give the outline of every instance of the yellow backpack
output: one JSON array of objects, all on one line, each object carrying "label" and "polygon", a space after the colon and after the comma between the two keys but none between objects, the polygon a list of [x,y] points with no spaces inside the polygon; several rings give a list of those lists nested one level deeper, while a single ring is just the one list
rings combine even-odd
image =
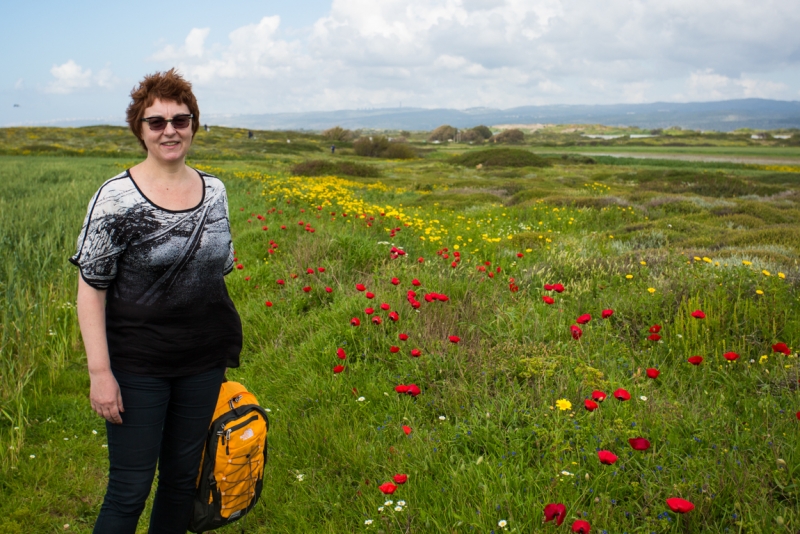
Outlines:
[{"label": "yellow backpack", "polygon": [[260,496],[267,457],[267,438],[269,423],[265,410],[259,406],[255,396],[239,383],[227,380],[222,385],[203,453],[198,477],[193,516],[189,526],[191,532],[200,533],[218,528],[241,518],[252,509]]}]

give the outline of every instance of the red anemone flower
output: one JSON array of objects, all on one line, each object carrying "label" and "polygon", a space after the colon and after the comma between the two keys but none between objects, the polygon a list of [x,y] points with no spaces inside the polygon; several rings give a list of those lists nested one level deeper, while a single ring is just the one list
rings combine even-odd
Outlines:
[{"label": "red anemone flower", "polygon": [[564,505],[560,503],[552,503],[546,505],[544,509],[544,522],[548,522],[552,520],[556,520],[556,525],[559,526],[563,523],[566,515],[566,509]]},{"label": "red anemone flower", "polygon": [[630,393],[624,389],[620,388],[613,392],[613,396],[620,401],[626,401],[630,399],[631,397]]},{"label": "red anemone flower", "polygon": [[390,312],[388,316],[391,320],[395,322],[399,320],[399,315],[398,313],[393,311],[394,312]]},{"label": "red anemone flower", "polygon": [[333,289],[330,287],[325,287],[325,291],[328,293],[332,293]]},{"label": "red anemone flower", "polygon": [[281,285],[285,285],[285,281],[282,279],[278,279],[276,282],[277,284],[283,286]]},{"label": "red anemone flower", "polygon": [[551,284],[544,284],[544,288],[546,291],[550,291],[553,290],[553,285]]},{"label": "red anemone flower", "polygon": [[270,307],[274,306],[272,305],[274,304],[270,301],[266,301],[265,304],[265,306]]},{"label": "red anemone flower", "polygon": [[417,263],[422,263],[424,262],[424,258],[423,257],[419,257],[417,261],[419,262]]},{"label": "red anemone flower", "polygon": [[406,435],[410,435],[412,432],[412,428],[406,425],[403,425],[402,427],[403,431]]},{"label": "red anemone flower", "polygon": [[611,309],[606,309],[601,311],[601,316],[604,319],[606,319],[610,317],[614,314],[614,311]]},{"label": "red anemone flower", "polygon": [[662,337],[658,334],[652,333],[654,334],[650,334],[647,339],[651,341],[656,342],[660,340],[661,338]]},{"label": "red anemone flower", "polygon": [[788,346],[784,342],[780,342],[773,345],[772,344],[772,349],[774,352],[778,352],[782,353],[786,355],[791,355],[791,351]]},{"label": "red anemone flower", "polygon": [[387,311],[390,309],[390,305],[386,303],[382,303],[380,306],[381,309],[385,311]]},{"label": "red anemone flower", "polygon": [[358,318],[354,317],[355,318],[352,318],[350,322],[351,326],[356,326],[354,327],[360,326],[360,321]]},{"label": "red anemone flower", "polygon": [[546,296],[542,296],[542,299],[546,304],[551,305],[555,303],[555,301],[552,297],[545,295]]},{"label": "red anemone flower", "polygon": [[593,400],[599,402],[603,402],[607,397],[606,393],[602,391],[598,390],[594,390],[591,395]]},{"label": "red anemone flower", "polygon": [[392,353],[396,353],[399,352],[400,348],[396,346],[391,346],[390,348],[390,352]]},{"label": "red anemone flower", "polygon": [[389,495],[393,494],[397,489],[396,485],[390,482],[387,482],[379,486],[379,490],[383,493]]},{"label": "red anemone flower", "polygon": [[357,290],[362,292],[366,290],[366,286],[362,284],[358,283],[357,282],[356,287]]},{"label": "red anemone flower", "polygon": [[398,336],[398,337],[401,341],[405,341],[409,338],[408,334],[404,333],[400,333]]},{"label": "red anemone flower", "polygon": [[572,523],[571,529],[574,533],[585,534],[589,534],[591,529],[590,525],[587,521],[583,520],[577,520]]},{"label": "red anemone flower", "polygon": [[660,374],[660,371],[654,368],[648,368],[646,371],[647,376],[652,379],[656,379]]},{"label": "red anemone flower", "polygon": [[364,309],[366,315],[371,315],[374,313],[374,309],[370,307],[368,307]]},{"label": "red anemone flower", "polygon": [[698,355],[697,355],[690,357],[687,361],[693,365],[699,365],[703,362],[703,357]]},{"label": "red anemone flower", "polygon": [[559,283],[552,285],[553,292],[554,291],[558,293],[562,293],[564,290],[565,289],[563,285]]},{"label": "red anemone flower", "polygon": [[383,322],[382,321],[381,317],[377,316],[373,316],[371,320],[373,324],[378,325],[379,325]]},{"label": "red anemone flower", "polygon": [[706,317],[705,313],[699,309],[692,312],[691,311],[691,316],[697,319],[705,319]]},{"label": "red anemone flower", "polygon": [[522,258],[524,256],[523,253],[519,252],[518,251],[517,256],[518,258]]},{"label": "red anemone flower", "polygon": [[570,327],[570,331],[572,336],[574,340],[579,340],[583,333],[581,329],[576,325],[571,325]]},{"label": "red anemone flower", "polygon": [[311,286],[306,286],[302,288],[303,291],[307,293],[311,291],[312,290]]},{"label": "red anemone flower", "polygon": [[456,344],[460,341],[460,337],[454,335],[450,335],[452,336],[449,336],[449,341],[452,343]]},{"label": "red anemone flower", "polygon": [[416,348],[411,350],[411,356],[414,357],[420,357],[421,355],[422,354],[420,349],[419,349]]},{"label": "red anemone flower", "polygon": [[613,465],[619,458],[613,453],[609,451],[605,450],[601,450],[597,452],[598,458],[601,463],[605,465]]},{"label": "red anemone flower", "polygon": [[400,282],[399,278],[395,277],[394,277],[391,279],[391,283],[394,285],[398,285]]},{"label": "red anemone flower", "polygon": [[654,334],[659,333],[662,327],[660,325],[656,324],[655,324],[649,328],[649,332]]},{"label": "red anemone flower", "polygon": [[366,298],[371,299],[373,299],[375,297],[374,293],[367,291],[365,294]]},{"label": "red anemone flower", "polygon": [[318,272],[322,273],[325,272],[325,268],[323,267],[319,267],[317,268]]},{"label": "red anemone flower", "polygon": [[341,373],[346,368],[342,365],[338,365],[333,368],[333,372],[336,374]]},{"label": "red anemone flower", "polygon": [[236,268],[240,270],[244,269],[244,268],[243,264],[239,263],[241,264],[237,264]]},{"label": "red anemone flower", "polygon": [[418,279],[414,278],[412,281],[412,285],[416,287],[420,286],[421,284],[421,283]]},{"label": "red anemone flower", "polygon": [[404,484],[407,482],[408,476],[405,474],[397,474],[393,476],[393,479],[396,484]]},{"label": "red anemone flower", "polygon": [[576,323],[581,324],[586,324],[591,321],[591,315],[589,314],[582,314],[576,319]]},{"label": "red anemone flower", "polygon": [[407,393],[412,396],[415,397],[421,393],[421,389],[415,384],[409,384],[408,387]]},{"label": "red anemone flower", "polygon": [[316,271],[312,268],[307,268],[307,274],[314,274],[315,272]]},{"label": "red anemone flower", "polygon": [[647,439],[640,437],[632,438],[628,440],[631,447],[635,450],[639,451],[643,451],[649,449],[651,445]]},{"label": "red anemone flower", "polygon": [[738,354],[734,352],[727,352],[723,354],[724,358],[729,361],[734,361],[739,358]]},{"label": "red anemone flower", "polygon": [[585,409],[590,412],[596,410],[599,406],[596,402],[590,399],[585,399],[584,401]]},{"label": "red anemone flower", "polygon": [[686,500],[679,498],[670,498],[666,500],[666,502],[670,509],[674,512],[683,514],[689,512],[696,507],[690,502]]},{"label": "red anemone flower", "polygon": [[409,386],[402,384],[400,384],[395,387],[395,391],[398,393],[404,394],[408,393],[408,390]]},{"label": "red anemone flower", "polygon": [[337,348],[336,354],[338,358],[344,360],[346,357],[346,353],[343,348]]}]

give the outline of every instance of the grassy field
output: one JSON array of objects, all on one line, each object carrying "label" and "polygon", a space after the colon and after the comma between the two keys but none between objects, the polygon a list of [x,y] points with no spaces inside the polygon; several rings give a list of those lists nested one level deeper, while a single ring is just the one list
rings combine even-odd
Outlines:
[{"label": "grassy field", "polygon": [[[238,268],[226,280],[246,329],[242,365],[228,376],[245,383],[271,412],[270,456],[262,500],[243,525],[246,532],[567,532],[575,520],[588,521],[593,532],[797,532],[800,528],[800,405],[799,380],[800,187],[797,174],[748,165],[563,158],[550,147],[542,167],[454,165],[450,154],[478,148],[448,147],[409,161],[391,161],[325,154],[326,142],[316,136],[257,133],[259,145],[247,144],[246,132],[212,128],[216,142],[199,141],[191,163],[220,176],[228,188]],[[89,408],[87,371],[74,309],[76,272],[68,263],[90,196],[102,182],[137,160],[136,146],[123,136],[99,151],[83,135],[15,129],[0,147],[0,292],[0,532],[90,532],[104,492],[107,455],[104,426]],[[380,177],[293,176],[293,165],[312,158],[371,164]],[[38,139],[30,139],[28,156],[7,139],[29,135],[63,136],[54,155],[45,156]],[[545,504],[565,504],[565,525],[542,524]],[[671,512],[666,500],[675,496],[693,502],[695,509],[685,514]],[[400,473],[409,477],[391,496],[378,487]],[[590,412],[584,405],[596,390],[609,396]],[[647,451],[634,450],[628,440],[641,437],[651,442]],[[610,451],[619,458],[611,465],[601,463],[597,451]],[[396,392],[398,384],[419,386],[418,396]],[[631,395],[625,402],[612,397],[621,388]],[[130,147],[114,158],[108,152],[126,143]],[[772,350],[780,342],[788,344],[788,354]],[[686,360],[702,355],[699,366]]]}]

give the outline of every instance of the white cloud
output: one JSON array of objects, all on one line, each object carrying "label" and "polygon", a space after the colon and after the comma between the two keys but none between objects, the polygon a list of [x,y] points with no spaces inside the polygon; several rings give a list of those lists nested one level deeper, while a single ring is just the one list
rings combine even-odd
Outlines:
[{"label": "white cloud", "polygon": [[[106,68],[100,70],[96,75],[92,75],[92,69],[85,69],[71,59],[61,65],[55,65],[49,70],[55,79],[49,83],[45,89],[46,92],[60,94],[68,94],[78,90],[85,89],[95,86],[103,88],[110,88],[114,86],[118,80],[114,76],[110,69]],[[22,84],[20,80],[17,84]]]},{"label": "white cloud", "polygon": [[406,105],[457,107],[486,106],[509,107],[534,103],[599,103],[748,97],[792,98],[800,76],[789,82],[774,75],[796,71],[800,58],[800,5],[779,0],[608,0],[604,2],[566,0],[333,0],[329,14],[316,21],[309,32],[289,34],[281,30],[280,16],[268,16],[230,32],[226,40],[207,47],[210,29],[192,29],[181,45],[167,45],[150,58],[167,68],[175,65],[204,93],[204,102],[212,102],[216,112],[264,112],[396,105],[401,99]]}]

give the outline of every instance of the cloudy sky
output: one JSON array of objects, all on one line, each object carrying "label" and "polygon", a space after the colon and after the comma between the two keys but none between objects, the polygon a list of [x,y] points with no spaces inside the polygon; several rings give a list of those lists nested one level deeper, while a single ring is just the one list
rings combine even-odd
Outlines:
[{"label": "cloudy sky", "polygon": [[800,2],[793,0],[445,0],[246,0],[142,1],[130,3],[89,0],[27,2],[3,0],[0,15],[0,126],[77,119],[121,122],[131,89],[144,74],[176,66],[194,85],[204,115],[396,107],[508,107],[543,104],[593,104],[668,101],[702,101],[752,97],[800,101]]}]

